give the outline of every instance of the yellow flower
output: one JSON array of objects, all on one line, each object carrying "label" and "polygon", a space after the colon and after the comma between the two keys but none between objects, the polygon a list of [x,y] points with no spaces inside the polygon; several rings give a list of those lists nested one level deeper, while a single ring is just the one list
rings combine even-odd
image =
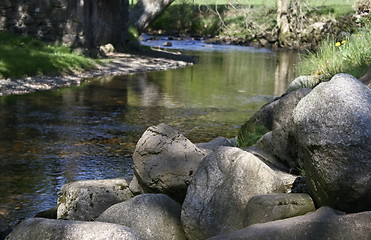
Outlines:
[{"label": "yellow flower", "polygon": [[335,45],[337,47],[341,46],[341,43],[340,42],[336,42]]},{"label": "yellow flower", "polygon": [[346,43],[348,41],[344,40],[342,41],[341,42],[342,45]]}]

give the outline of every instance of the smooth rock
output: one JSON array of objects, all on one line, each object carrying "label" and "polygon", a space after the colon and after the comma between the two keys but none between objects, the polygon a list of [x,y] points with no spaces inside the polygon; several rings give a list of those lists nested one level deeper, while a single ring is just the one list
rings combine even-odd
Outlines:
[{"label": "smooth rock", "polygon": [[209,239],[210,240],[283,240],[297,240],[301,239],[310,240],[341,240],[355,239],[360,240],[367,240],[371,239],[371,212],[364,212],[347,215],[336,211],[328,207],[322,207],[316,211],[305,215],[276,221],[252,225],[241,230],[220,235]]},{"label": "smooth rock", "polygon": [[87,222],[67,220],[59,220],[39,218],[31,218],[21,222],[5,240],[41,240],[39,239],[48,240],[64,239],[73,240],[104,240],[108,239],[113,240],[142,240],[144,239],[140,234],[129,228],[121,225],[108,223],[96,222]]},{"label": "smooth rock", "polygon": [[247,203],[251,197],[258,195],[285,191],[284,184],[279,175],[271,168],[254,155],[250,153],[234,147],[221,147],[206,157],[200,165],[188,189],[186,197],[182,207],[182,222],[184,230],[188,239],[204,239],[225,232],[232,231],[243,228],[246,216],[245,210]]},{"label": "smooth rock", "polygon": [[228,146],[232,147],[236,145],[236,144],[233,140],[223,137],[218,137],[208,142],[202,143],[196,143],[195,145],[199,148],[201,148],[209,150],[214,151],[221,146]]},{"label": "smooth rock", "polygon": [[62,187],[60,195],[58,199],[58,203],[57,218],[59,219],[82,220],[89,221],[93,220],[108,208],[113,205],[131,198],[133,196],[125,179],[109,179],[105,180],[92,180],[78,181],[66,184]]},{"label": "smooth rock", "polygon": [[247,215],[245,226],[247,226],[258,223],[263,223],[282,219],[289,218],[302,215],[316,210],[312,199],[308,194],[292,193],[276,193],[274,194],[260,195],[252,197],[249,201],[247,205],[246,211]]},{"label": "smooth rock", "polygon": [[304,168],[310,193],[319,206],[329,206],[347,212],[355,212],[371,210],[371,109],[371,90],[349,74],[337,74],[328,82],[320,84],[299,102],[293,113],[293,118],[298,145],[300,150],[299,154],[304,160]]},{"label": "smooth rock", "polygon": [[137,143],[133,156],[135,174],[139,183],[145,192],[163,193],[180,202],[183,201],[189,184],[202,159],[210,152],[199,148],[181,134],[177,132],[171,127],[164,124],[150,127],[147,129]]},{"label": "smooth rock", "polygon": [[180,221],[181,205],[164,194],[141,194],[127,201],[114,205],[101,214],[96,220],[99,221],[121,224],[135,230],[148,238],[152,240],[161,240],[165,239],[170,240],[179,240],[186,239]]}]

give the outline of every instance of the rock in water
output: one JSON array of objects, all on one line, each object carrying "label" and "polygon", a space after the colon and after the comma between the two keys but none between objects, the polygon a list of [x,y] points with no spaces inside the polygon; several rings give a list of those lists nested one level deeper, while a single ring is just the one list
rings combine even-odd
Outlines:
[{"label": "rock in water", "polygon": [[149,127],[138,141],[133,157],[135,174],[139,183],[146,192],[163,193],[180,202],[184,200],[188,185],[203,158],[207,155],[207,151],[199,148],[189,140],[169,126],[162,124],[161,125]]},{"label": "rock in water", "polygon": [[92,180],[78,181],[66,184],[62,187],[60,196],[58,200],[58,204],[57,217],[60,219],[65,219],[87,221],[93,220],[109,207],[117,203],[130,199],[133,195],[129,189],[129,186],[125,179],[108,179],[104,180]]},{"label": "rock in water", "polygon": [[299,154],[304,160],[304,167],[308,185],[311,195],[320,206],[326,205],[347,212],[354,212],[371,210],[371,90],[349,74],[337,74],[328,82],[320,84],[299,102],[293,113],[294,126],[299,147]]}]

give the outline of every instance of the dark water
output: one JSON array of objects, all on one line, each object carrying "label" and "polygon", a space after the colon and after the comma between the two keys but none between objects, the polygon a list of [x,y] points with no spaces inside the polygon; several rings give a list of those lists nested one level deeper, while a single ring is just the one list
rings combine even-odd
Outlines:
[{"label": "dark water", "polygon": [[13,225],[23,217],[31,217],[36,213],[56,205],[58,193],[63,184],[80,179],[98,179],[133,176],[131,155],[139,138],[148,126],[163,122],[176,128],[194,142],[203,142],[219,136],[234,137],[240,125],[258,109],[273,97],[283,93],[289,81],[293,79],[293,70],[298,57],[293,53],[249,50],[237,51],[233,50],[227,51],[188,52],[198,57],[198,63],[191,67],[163,72],[144,73],[135,75],[94,79],[78,87],[18,96],[0,97],[0,218]]}]

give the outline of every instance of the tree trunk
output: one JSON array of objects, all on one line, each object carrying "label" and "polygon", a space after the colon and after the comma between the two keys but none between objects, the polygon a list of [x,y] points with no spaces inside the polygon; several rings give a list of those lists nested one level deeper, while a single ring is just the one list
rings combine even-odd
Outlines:
[{"label": "tree trunk", "polygon": [[283,43],[288,36],[290,32],[289,19],[288,20],[289,8],[289,4],[290,0],[278,0],[277,3],[277,26],[279,30],[279,41]]},{"label": "tree trunk", "polygon": [[135,27],[139,33],[144,31],[152,21],[154,21],[171,3],[175,1],[176,0],[139,0],[138,2],[129,13],[129,23],[130,25]]},{"label": "tree trunk", "polygon": [[122,49],[127,39],[128,4],[128,0],[85,0],[83,5],[84,19],[84,26],[83,24],[86,45],[89,50],[97,49],[99,46],[111,43],[118,50]]}]

